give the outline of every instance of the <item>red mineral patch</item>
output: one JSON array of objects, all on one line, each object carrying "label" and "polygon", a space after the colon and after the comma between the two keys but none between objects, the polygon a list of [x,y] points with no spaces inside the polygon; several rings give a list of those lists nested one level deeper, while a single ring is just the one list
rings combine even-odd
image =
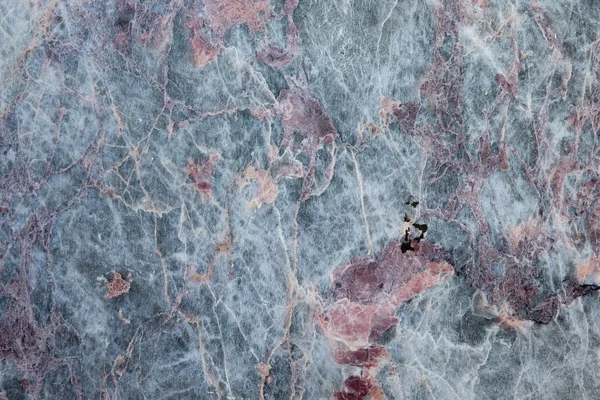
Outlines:
[{"label": "red mineral patch", "polygon": [[515,98],[518,93],[518,88],[516,85],[516,83],[510,82],[506,78],[503,74],[497,74],[496,76],[496,80],[498,84],[502,89],[505,92],[509,94],[514,98]]},{"label": "red mineral patch", "polygon": [[[330,144],[331,160],[327,170],[327,182],[325,189],[332,178],[335,161],[335,139],[338,134],[331,120],[318,101],[309,94],[308,90],[302,88],[297,85],[293,85],[290,89],[282,90],[278,96],[279,110],[282,115],[282,122],[284,130],[284,135],[281,146],[294,153],[295,151],[307,154],[309,161],[308,167],[304,175],[303,189],[300,200],[303,201],[309,198],[313,193],[314,176],[317,165],[316,157],[319,146],[325,144]],[[301,149],[294,149],[294,140],[295,134],[300,134],[304,139]],[[320,188],[321,193],[325,188]]]},{"label": "red mineral patch", "polygon": [[293,136],[294,132],[298,132],[307,138],[316,140],[315,146],[319,143],[323,143],[326,139],[330,140],[338,136],[336,129],[318,101],[310,95],[307,91],[295,86],[288,90],[282,90],[278,97],[278,101],[282,110],[283,116],[284,137],[283,141],[284,147],[289,147],[293,149]]},{"label": "red mineral patch", "polygon": [[415,103],[401,103],[395,108],[393,113],[400,125],[405,131],[409,133],[413,133],[415,128],[416,122],[420,108],[420,105]]},{"label": "red mineral patch", "polygon": [[342,364],[358,366],[375,366],[379,359],[389,356],[389,354],[383,346],[377,345],[372,345],[367,348],[362,348],[355,351],[350,350],[349,348],[341,344],[334,345],[334,359],[338,364]]},{"label": "red mineral patch", "polygon": [[507,329],[515,330],[515,331],[523,333],[532,325],[531,321],[522,319],[503,312],[496,318],[496,322],[497,322],[503,327]]},{"label": "red mineral patch", "polygon": [[254,181],[258,183],[258,188],[256,197],[251,202],[251,207],[255,209],[259,208],[264,204],[271,204],[277,199],[278,189],[277,182],[271,177],[267,171],[262,170],[249,166],[245,171],[243,177],[244,181],[241,186],[248,185],[250,181]]},{"label": "red mineral patch", "polygon": [[202,19],[194,16],[185,26],[188,29],[192,31],[192,36],[189,40],[189,44],[191,49],[191,53],[195,66],[199,68],[202,67],[217,57],[220,52],[220,48],[212,45],[209,40],[203,32],[204,23]]},{"label": "red mineral patch", "polygon": [[172,43],[173,37],[173,23],[176,15],[183,5],[174,2],[166,6],[162,13],[155,12],[151,9],[153,5],[147,2],[134,6],[135,10],[134,29],[136,39],[138,43],[153,47],[160,54],[164,54]]},{"label": "red mineral patch", "polygon": [[563,294],[560,299],[561,303],[568,306],[576,299],[598,289],[600,287],[593,285],[583,285],[577,284],[573,282],[569,282],[566,286]]},{"label": "red mineral patch", "polygon": [[600,259],[595,257],[591,257],[585,262],[577,266],[576,273],[577,282],[580,284],[595,285],[600,285]]},{"label": "red mineral patch", "polygon": [[398,306],[429,288],[439,284],[447,277],[453,274],[454,270],[448,263],[440,263],[428,262],[426,270],[410,278],[404,285],[397,287],[393,293],[392,299]]},{"label": "red mineral patch", "polygon": [[106,282],[106,286],[109,291],[105,294],[105,298],[109,299],[118,297],[125,294],[129,292],[131,286],[130,282],[124,280],[119,272],[113,272],[113,279]]},{"label": "red mineral patch", "polygon": [[428,257],[437,255],[438,251],[426,241],[421,242],[420,252],[416,253],[411,252],[407,253],[402,253],[402,240],[395,240],[383,249],[378,259],[374,260],[360,258],[354,261],[336,268],[331,274],[332,287],[337,298],[344,298],[363,303],[371,303],[376,302],[380,299],[392,300],[392,296],[398,296],[400,303],[406,300],[400,300],[412,293],[417,294],[435,279],[430,277],[441,273],[443,275],[454,271],[448,263],[435,263],[428,261]]},{"label": "red mineral patch", "polygon": [[244,24],[248,26],[253,33],[264,29],[264,18],[268,16],[270,11],[268,1],[266,0],[204,0],[204,11],[208,23],[214,35],[219,41],[223,38],[226,31],[234,25]]},{"label": "red mineral patch", "polygon": [[210,197],[212,194],[212,189],[211,180],[212,176],[218,156],[218,153],[211,153],[209,159],[201,161],[196,164],[191,161],[188,161],[187,173],[193,181],[195,187],[199,190],[203,197]]},{"label": "red mineral patch", "polygon": [[545,228],[544,222],[538,218],[532,218],[518,225],[510,227],[509,232],[509,237],[512,245],[515,249],[519,247],[519,244],[523,242],[532,238],[537,238]]},{"label": "red mineral patch", "polygon": [[370,346],[369,338],[371,334],[372,321],[376,314],[380,313],[384,315],[393,315],[394,311],[390,305],[383,305],[381,308],[375,305],[363,305],[356,303],[345,298],[338,301],[331,306],[325,309],[324,314],[320,318],[319,322],[326,335],[335,340],[341,342],[353,351]]},{"label": "red mineral patch", "polygon": [[373,387],[373,384],[370,379],[356,376],[351,376],[344,381],[344,385],[342,391],[334,393],[336,400],[361,400],[365,398],[371,391]]},{"label": "red mineral patch", "polygon": [[361,399],[368,394],[374,398],[379,392],[377,380],[370,375],[369,368],[377,368],[378,363],[387,357],[387,350],[374,342],[381,338],[385,332],[397,324],[396,310],[404,303],[425,290],[439,284],[454,272],[452,266],[444,261],[436,261],[441,255],[439,250],[423,240],[419,244],[418,252],[402,252],[402,240],[398,239],[384,248],[376,259],[360,258],[334,269],[331,274],[331,298],[317,311],[316,319],[324,334],[330,339],[334,357],[337,363],[363,367],[363,375],[359,377],[354,376],[347,378],[342,389],[334,395],[339,399]]}]

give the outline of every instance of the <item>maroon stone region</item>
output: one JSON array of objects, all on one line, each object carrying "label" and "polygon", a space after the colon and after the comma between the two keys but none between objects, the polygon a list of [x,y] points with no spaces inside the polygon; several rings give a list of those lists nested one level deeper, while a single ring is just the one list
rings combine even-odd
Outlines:
[{"label": "maroon stone region", "polygon": [[[315,172],[317,164],[316,157],[319,146],[323,144],[331,144],[332,160],[328,168],[329,181],[333,173],[333,167],[335,160],[333,153],[335,146],[334,141],[338,134],[331,120],[317,100],[311,96],[307,90],[294,84],[290,89],[282,90],[279,95],[278,99],[283,117],[282,122],[284,130],[284,135],[281,147],[307,154],[309,159],[308,167],[306,171],[300,200],[304,201],[312,195]],[[294,143],[295,133],[306,139],[302,142],[300,149],[294,149]]]},{"label": "maroon stone region", "polygon": [[415,243],[415,251],[403,251],[404,238],[400,238],[387,245],[376,258],[358,258],[333,270],[331,274],[331,290],[329,298],[324,300],[320,311],[317,316],[317,320],[324,334],[329,338],[336,363],[347,365],[361,366],[361,377],[352,376],[347,378],[341,391],[336,393],[337,399],[361,399],[368,394],[374,397],[379,390],[379,385],[374,376],[380,363],[387,358],[388,354],[384,347],[376,343],[384,334],[399,322],[394,313],[405,302],[427,289],[440,283],[454,272],[452,266],[443,260],[441,250],[424,240]]},{"label": "maroon stone region", "polygon": [[194,183],[194,186],[199,190],[203,197],[210,197],[212,194],[212,186],[211,182],[212,176],[218,156],[216,153],[212,153],[209,158],[195,163],[188,161],[187,173]]},{"label": "maroon stone region", "polygon": [[104,298],[110,299],[118,297],[123,295],[129,292],[131,285],[131,283],[122,278],[121,274],[118,272],[113,272],[113,279],[106,282],[106,286],[108,290]]},{"label": "maroon stone region", "polygon": [[334,394],[336,400],[363,400],[365,396],[369,395],[373,388],[373,385],[370,379],[355,376],[351,376],[344,381],[344,385],[342,390]]}]

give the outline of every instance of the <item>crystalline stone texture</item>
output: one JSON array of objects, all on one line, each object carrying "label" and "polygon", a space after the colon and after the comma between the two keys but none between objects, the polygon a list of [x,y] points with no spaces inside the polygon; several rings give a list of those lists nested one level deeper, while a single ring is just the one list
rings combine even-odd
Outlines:
[{"label": "crystalline stone texture", "polygon": [[600,3],[585,0],[0,0],[0,399],[339,399],[474,399],[600,399],[600,175]]}]

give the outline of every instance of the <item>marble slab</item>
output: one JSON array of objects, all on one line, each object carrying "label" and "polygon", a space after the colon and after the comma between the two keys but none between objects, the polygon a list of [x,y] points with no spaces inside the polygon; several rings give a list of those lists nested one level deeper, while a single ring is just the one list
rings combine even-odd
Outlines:
[{"label": "marble slab", "polygon": [[500,399],[547,400],[600,399],[600,2],[591,0],[0,0],[0,400],[39,399],[63,400],[212,399],[461,400]]}]

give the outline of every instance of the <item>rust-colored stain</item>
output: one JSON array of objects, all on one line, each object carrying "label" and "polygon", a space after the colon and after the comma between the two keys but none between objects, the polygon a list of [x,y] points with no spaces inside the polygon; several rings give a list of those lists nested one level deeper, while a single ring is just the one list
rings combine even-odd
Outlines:
[{"label": "rust-colored stain", "polygon": [[442,259],[440,250],[426,241],[422,241],[415,247],[414,252],[405,252],[402,248],[403,240],[400,238],[386,246],[376,258],[365,257],[356,259],[334,269],[331,274],[331,292],[328,299],[317,298],[321,305],[316,315],[316,321],[329,340],[336,363],[363,367],[360,377],[352,376],[345,380],[342,389],[334,394],[337,400],[354,399],[362,399],[367,395],[373,398],[385,398],[376,376],[379,366],[389,358],[388,352],[376,342],[399,322],[395,314],[400,306],[427,289],[440,284],[448,278],[454,275],[454,268]]},{"label": "rust-colored stain", "polygon": [[118,297],[125,294],[129,292],[131,285],[131,283],[122,278],[121,274],[118,272],[113,272],[113,279],[106,282],[106,286],[109,291],[105,294],[105,298],[110,299]]},{"label": "rust-colored stain", "polygon": [[265,0],[204,0],[204,11],[207,16],[208,22],[214,34],[218,37],[222,37],[228,29],[235,25],[242,24],[246,24],[253,33],[264,29],[265,18],[269,12],[269,3]]},{"label": "rust-colored stain", "polygon": [[578,265],[576,270],[577,280],[578,284],[585,284],[598,285],[600,282],[600,258],[592,257],[586,262]]},{"label": "rust-colored stain", "polygon": [[257,190],[256,197],[251,200],[251,208],[256,209],[260,208],[264,204],[271,204],[275,202],[278,194],[278,189],[277,182],[271,177],[267,171],[261,170],[250,166],[244,171],[242,187],[253,181],[257,182],[258,186]]},{"label": "rust-colored stain", "polygon": [[193,18],[184,26],[188,29],[192,31],[192,36],[189,40],[189,44],[191,48],[191,53],[195,66],[199,68],[202,67],[217,57],[220,53],[220,48],[211,44],[208,38],[203,32],[204,22],[201,18]]},{"label": "rust-colored stain", "polygon": [[215,167],[216,162],[219,157],[217,153],[211,153],[209,159],[204,160],[197,163],[191,161],[188,161],[187,173],[194,183],[194,185],[200,192],[203,197],[210,198],[212,194],[212,187],[211,180]]}]

